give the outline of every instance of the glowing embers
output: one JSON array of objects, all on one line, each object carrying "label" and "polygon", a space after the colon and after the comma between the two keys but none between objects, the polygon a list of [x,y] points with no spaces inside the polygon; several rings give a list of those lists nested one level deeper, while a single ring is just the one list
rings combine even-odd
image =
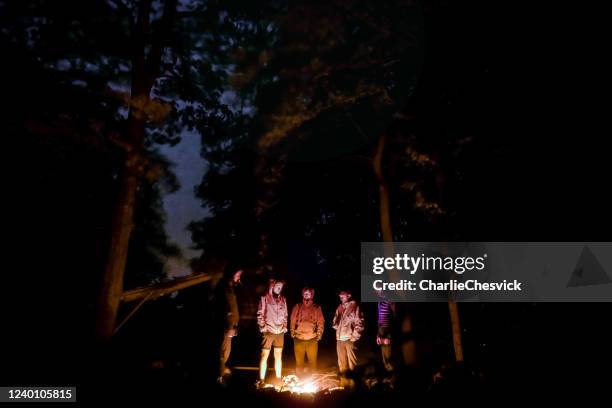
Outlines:
[{"label": "glowing embers", "polygon": [[295,394],[312,395],[322,393],[329,393],[335,391],[341,390],[344,388],[339,386],[339,381],[335,373],[323,374],[316,373],[301,379],[295,375],[288,375],[283,377],[278,385],[267,384],[262,388],[265,390],[269,390],[273,389],[278,392],[285,392]]},{"label": "glowing embers", "polygon": [[317,385],[312,381],[310,379],[306,379],[302,381],[295,375],[288,375],[282,378],[282,383],[279,390],[280,392],[287,391],[300,394],[305,393],[311,394],[315,393],[319,390]]}]

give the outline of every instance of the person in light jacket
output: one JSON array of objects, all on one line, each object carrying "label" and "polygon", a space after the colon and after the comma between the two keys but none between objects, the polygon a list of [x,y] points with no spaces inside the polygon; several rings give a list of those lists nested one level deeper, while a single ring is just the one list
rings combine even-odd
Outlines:
[{"label": "person in light jacket", "polygon": [[284,344],[284,335],[287,331],[288,310],[286,300],[282,294],[282,290],[284,285],[283,281],[270,280],[269,290],[267,294],[261,297],[258,308],[257,315],[257,320],[260,331],[262,334],[262,347],[260,365],[260,373],[257,387],[263,387],[267,369],[267,361],[270,353],[270,349],[274,347],[274,360],[275,372],[277,381],[280,381],[282,373],[282,352]]},{"label": "person in light jacket", "polygon": [[310,374],[316,370],[317,365],[318,343],[322,338],[324,327],[324,319],[321,307],[314,302],[314,289],[305,286],[302,290],[302,302],[295,305],[292,310],[290,321],[290,332],[291,336],[294,340],[294,349],[296,365],[296,374],[299,376],[304,373],[304,366],[305,356],[308,360],[308,367]]},{"label": "person in light jacket", "polygon": [[357,363],[357,353],[356,343],[359,339],[364,329],[364,318],[359,306],[356,301],[350,299],[352,295],[350,290],[340,290],[339,295],[341,303],[336,310],[333,320],[333,327],[336,331],[338,365],[341,379],[345,377],[347,372],[354,370]]}]

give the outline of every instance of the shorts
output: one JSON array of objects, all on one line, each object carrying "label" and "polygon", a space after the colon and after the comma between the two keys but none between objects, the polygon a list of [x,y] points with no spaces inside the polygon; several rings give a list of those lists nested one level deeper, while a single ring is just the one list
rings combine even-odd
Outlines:
[{"label": "shorts", "polygon": [[275,334],[271,333],[263,333],[262,344],[262,348],[268,350],[272,347],[277,348],[282,348],[284,345],[284,333]]}]

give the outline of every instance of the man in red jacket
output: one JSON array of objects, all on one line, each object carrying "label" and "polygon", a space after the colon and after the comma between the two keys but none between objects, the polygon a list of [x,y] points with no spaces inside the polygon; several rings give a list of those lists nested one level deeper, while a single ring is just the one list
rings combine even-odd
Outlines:
[{"label": "man in red jacket", "polygon": [[314,289],[305,286],[302,290],[302,303],[297,304],[293,307],[290,320],[291,336],[294,340],[294,349],[296,364],[296,374],[299,376],[304,373],[304,365],[305,357],[308,357],[308,372],[313,373],[316,369],[317,363],[318,343],[322,337],[324,326],[324,319],[321,307],[313,301],[314,295]]}]

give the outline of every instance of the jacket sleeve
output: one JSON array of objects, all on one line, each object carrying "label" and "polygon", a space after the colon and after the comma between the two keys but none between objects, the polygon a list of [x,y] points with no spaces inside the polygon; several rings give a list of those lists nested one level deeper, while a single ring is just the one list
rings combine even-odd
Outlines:
[{"label": "jacket sleeve", "polygon": [[266,305],[265,298],[263,295],[260,299],[257,312],[257,322],[260,329],[262,331],[265,327],[265,311]]},{"label": "jacket sleeve", "polygon": [[317,340],[321,340],[324,330],[324,317],[322,312],[322,308],[320,306],[317,308],[316,325],[316,336]]},{"label": "jacket sleeve", "polygon": [[225,329],[233,329],[237,328],[239,321],[239,311],[237,303],[236,295],[232,288],[228,285],[225,289],[225,311],[226,315],[225,324]]},{"label": "jacket sleeve", "polygon": [[332,328],[337,330],[338,329],[339,321],[339,308],[337,308],[334,315],[332,323]]},{"label": "jacket sleeve", "polygon": [[351,341],[356,341],[360,338],[363,331],[365,327],[364,317],[362,312],[359,306],[357,306],[356,309],[354,319],[353,331],[351,339]]},{"label": "jacket sleeve", "polygon": [[295,336],[295,332],[297,325],[298,303],[293,307],[290,319],[290,333],[293,338]]},{"label": "jacket sleeve", "polygon": [[287,332],[288,324],[288,309],[286,299],[283,299],[284,304],[284,308],[283,325],[283,332],[285,333]]}]

